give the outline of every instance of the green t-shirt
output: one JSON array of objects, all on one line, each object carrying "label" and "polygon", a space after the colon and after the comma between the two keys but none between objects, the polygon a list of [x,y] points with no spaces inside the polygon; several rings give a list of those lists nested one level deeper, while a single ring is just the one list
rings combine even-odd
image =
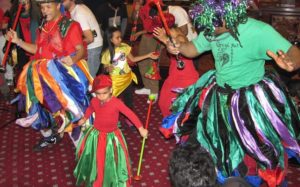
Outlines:
[{"label": "green t-shirt", "polygon": [[279,49],[286,53],[291,46],[291,44],[269,25],[263,22],[250,18],[249,17],[247,22],[238,26],[240,45],[238,41],[233,38],[229,33],[224,33],[217,37],[212,41],[208,41],[202,32],[198,37],[192,41],[199,53],[202,53],[206,51],[212,50],[215,62],[217,84],[223,87],[225,83],[235,89],[236,89],[254,84],[262,80],[265,72],[264,69],[265,60],[269,60],[271,59],[266,53],[267,49],[276,53]]}]

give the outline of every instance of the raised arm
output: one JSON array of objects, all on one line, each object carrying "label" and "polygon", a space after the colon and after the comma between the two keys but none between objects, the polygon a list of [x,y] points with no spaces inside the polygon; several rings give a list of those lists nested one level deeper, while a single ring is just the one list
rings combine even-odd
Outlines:
[{"label": "raised arm", "polygon": [[14,43],[18,45],[18,46],[27,52],[33,54],[35,54],[37,50],[37,45],[35,44],[25,42],[17,36],[17,34],[14,30],[10,29],[7,33],[6,35],[6,39],[9,40],[11,39],[13,44]]},{"label": "raised arm", "polygon": [[189,58],[194,58],[200,55],[200,54],[197,50],[195,46],[191,41],[185,42],[176,42],[174,39],[173,42],[175,43],[175,47],[174,45],[169,39],[166,44],[168,52],[175,55],[179,53]]},{"label": "raised arm", "polygon": [[124,104],[124,103],[119,100],[117,100],[117,105],[121,113],[122,113],[137,127],[141,136],[143,137],[147,137],[148,133],[148,132],[143,126],[141,122],[135,113]]}]

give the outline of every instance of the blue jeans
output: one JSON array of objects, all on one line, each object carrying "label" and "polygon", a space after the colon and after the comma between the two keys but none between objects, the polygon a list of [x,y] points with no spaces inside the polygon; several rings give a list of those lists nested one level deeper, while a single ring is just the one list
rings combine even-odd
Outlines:
[{"label": "blue jeans", "polygon": [[102,48],[102,46],[98,47],[92,49],[88,49],[88,65],[91,76],[95,78],[96,74],[97,73],[101,63],[100,62],[100,56]]}]

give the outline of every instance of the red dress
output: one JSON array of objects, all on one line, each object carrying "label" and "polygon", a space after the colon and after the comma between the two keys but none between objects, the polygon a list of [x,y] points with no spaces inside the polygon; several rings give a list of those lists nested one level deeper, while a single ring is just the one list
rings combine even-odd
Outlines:
[{"label": "red dress", "polygon": [[172,99],[176,97],[176,93],[171,90],[174,88],[185,88],[191,85],[197,81],[199,77],[199,75],[194,66],[193,63],[192,59],[184,58],[186,57],[181,57],[181,58],[185,63],[185,68],[180,70],[177,67],[175,56],[171,56],[170,59],[169,75],[165,81],[160,92],[159,102],[158,103],[163,116],[164,117],[165,117],[171,114],[170,108],[172,103]]},{"label": "red dress", "polygon": [[85,113],[85,118],[88,119],[94,111],[95,117],[94,125],[87,129],[77,148],[76,153],[78,161],[77,165],[74,171],[74,175],[77,179],[75,184],[79,185],[85,182],[85,186],[94,186],[92,187],[120,186],[129,187],[131,179],[131,169],[129,155],[126,143],[121,131],[117,125],[120,113],[124,114],[137,128],[142,127],[142,123],[134,113],[119,99],[113,96],[110,100],[103,104],[96,98],[93,98],[90,105]]}]

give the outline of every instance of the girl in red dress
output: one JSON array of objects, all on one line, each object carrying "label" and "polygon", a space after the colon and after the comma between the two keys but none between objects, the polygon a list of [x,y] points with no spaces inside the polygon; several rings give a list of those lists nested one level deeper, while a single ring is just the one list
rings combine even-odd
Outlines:
[{"label": "girl in red dress", "polygon": [[120,130],[117,125],[120,112],[130,119],[134,125],[138,128],[139,132],[142,137],[147,137],[148,131],[143,128],[142,124],[138,118],[122,101],[117,98],[112,96],[112,79],[107,75],[100,75],[94,79],[92,90],[96,95],[91,101],[90,105],[86,111],[84,117],[78,122],[78,126],[84,124],[94,111],[95,117],[94,125],[89,127],[86,131],[85,135],[81,140],[77,148],[76,153],[78,162],[74,172],[74,174],[77,179],[77,184],[79,185],[84,182],[86,186],[130,186],[130,179],[131,175],[130,170],[130,161],[126,143],[121,131]]},{"label": "girl in red dress", "polygon": [[[193,60],[186,58],[182,56],[178,57],[185,62],[185,67],[182,69],[178,69],[176,63],[176,59],[174,55],[171,55],[170,58],[169,75],[165,81],[160,92],[159,102],[158,103],[163,116],[164,118],[172,113],[170,109],[172,102],[173,98],[176,98],[177,93],[176,92],[179,88],[179,91],[195,83],[199,79],[199,75],[195,68],[193,64]],[[161,42],[166,43],[168,39],[163,28],[155,28],[153,34],[156,38],[160,40]],[[170,30],[173,38],[178,41],[183,42],[187,41],[187,38],[183,34],[178,28],[174,28]]]}]

